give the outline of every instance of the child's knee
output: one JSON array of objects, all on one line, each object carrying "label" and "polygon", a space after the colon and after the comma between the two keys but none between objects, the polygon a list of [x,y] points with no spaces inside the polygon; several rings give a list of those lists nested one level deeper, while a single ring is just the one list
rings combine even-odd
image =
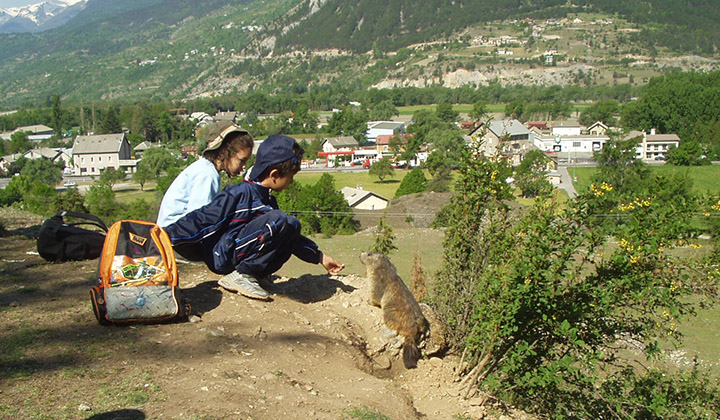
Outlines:
[{"label": "child's knee", "polygon": [[296,218],[287,214],[280,210],[274,210],[267,214],[279,233],[280,232],[285,235],[291,235],[298,234],[301,229],[301,225],[300,221]]}]

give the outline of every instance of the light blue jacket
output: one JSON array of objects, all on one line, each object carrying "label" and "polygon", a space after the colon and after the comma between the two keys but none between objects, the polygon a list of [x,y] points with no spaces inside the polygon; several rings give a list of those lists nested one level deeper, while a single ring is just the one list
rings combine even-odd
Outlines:
[{"label": "light blue jacket", "polygon": [[207,204],[216,196],[220,189],[221,183],[220,175],[212,162],[204,158],[200,158],[182,171],[173,182],[164,195],[158,214],[157,224],[164,228],[188,213]]}]

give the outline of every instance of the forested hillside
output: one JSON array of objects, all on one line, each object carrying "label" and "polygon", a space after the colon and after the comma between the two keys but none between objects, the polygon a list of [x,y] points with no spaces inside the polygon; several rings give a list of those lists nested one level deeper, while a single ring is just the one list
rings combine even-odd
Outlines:
[{"label": "forested hillside", "polygon": [[530,18],[535,19],[562,18],[568,14],[598,12],[616,15],[634,23],[651,25],[635,37],[639,41],[680,51],[692,51],[712,54],[720,45],[720,33],[717,28],[717,23],[720,19],[720,9],[713,1],[697,1],[681,2],[670,0],[660,0],[629,2],[602,0],[573,1],[571,5],[565,0],[520,1],[516,0],[475,1],[465,0],[450,2],[439,0],[422,1],[404,0],[362,0],[355,2],[347,2],[340,0],[329,0],[322,9],[283,36],[278,45],[283,47],[338,48],[362,52],[370,50],[391,51],[413,43],[431,41],[460,31],[470,25],[497,20]]},{"label": "forested hillside", "polygon": [[[135,101],[169,99],[183,100],[256,91],[267,93],[301,93],[312,87],[329,86],[352,89],[441,86],[447,87],[576,85],[584,87],[603,85],[644,85],[652,77],[676,70],[710,71],[719,68],[720,10],[709,1],[678,2],[661,0],[622,3],[606,0],[568,2],[563,0],[520,1],[516,0],[470,1],[361,0],[353,3],[336,0],[239,0],[126,0],[90,0],[85,10],[63,26],[43,33],[0,34],[0,107],[9,108],[45,101],[54,94],[73,101]],[[550,63],[544,55],[548,50],[554,54]]]}]

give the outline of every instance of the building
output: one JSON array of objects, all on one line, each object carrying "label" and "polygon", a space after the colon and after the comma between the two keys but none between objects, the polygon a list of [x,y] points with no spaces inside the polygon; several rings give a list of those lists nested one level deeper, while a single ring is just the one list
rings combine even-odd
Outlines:
[{"label": "building", "polygon": [[588,134],[595,135],[605,135],[608,131],[609,130],[608,126],[603,123],[599,121],[597,121],[588,127],[587,132],[588,130]]},{"label": "building", "polygon": [[33,125],[27,126],[19,127],[11,132],[5,132],[0,135],[1,138],[8,141],[10,140],[13,133],[19,132],[23,132],[28,133],[27,137],[29,141],[39,142],[40,141],[50,139],[54,134],[53,129],[44,125]]},{"label": "building", "polygon": [[533,143],[534,133],[523,125],[519,120],[508,120],[492,121],[485,125],[479,127],[469,134],[469,138],[473,141],[482,141],[481,150],[484,154],[491,156],[502,154],[512,156],[513,162],[517,160],[518,165],[525,153],[535,148]]},{"label": "building", "polygon": [[351,208],[362,210],[378,210],[385,209],[389,202],[389,200],[379,195],[369,191],[366,191],[360,188],[344,187],[340,190]]},{"label": "building", "polygon": [[584,134],[559,136],[559,135],[546,134],[534,137],[534,143],[537,148],[548,153],[552,153],[557,158],[564,161],[588,161],[592,159],[594,153],[602,149],[606,142],[610,140],[609,136]]},{"label": "building", "polygon": [[372,142],[376,141],[377,137],[381,135],[389,135],[402,134],[406,132],[404,122],[388,121],[373,121],[367,123],[367,140]]},{"label": "building", "polygon": [[72,150],[74,175],[99,175],[104,169],[112,167],[117,170],[121,170],[129,174],[135,171],[137,160],[131,158],[131,146],[124,133],[117,134],[91,135],[76,137]]},{"label": "building", "polygon": [[355,150],[359,145],[359,144],[355,138],[351,136],[343,136],[339,137],[332,137],[324,138],[322,144],[322,150],[326,153],[347,152]]},{"label": "building", "polygon": [[582,131],[582,126],[578,122],[570,121],[560,121],[552,124],[551,133],[555,136],[576,136],[581,135]]},{"label": "building", "polygon": [[679,147],[681,140],[677,134],[657,134],[655,129],[651,129],[650,133],[636,131],[632,131],[625,136],[623,140],[638,139],[638,145],[636,148],[636,158],[644,160],[665,160],[665,156],[668,150],[672,147]]},{"label": "building", "polygon": [[22,155],[28,159],[35,159],[44,158],[49,160],[54,163],[61,161],[65,168],[70,167],[71,154],[68,151],[68,149],[43,147],[29,150]]}]

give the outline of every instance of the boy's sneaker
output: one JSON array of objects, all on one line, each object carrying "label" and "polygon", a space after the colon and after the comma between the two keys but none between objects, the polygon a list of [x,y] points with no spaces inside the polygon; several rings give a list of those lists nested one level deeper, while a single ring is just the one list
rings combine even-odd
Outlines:
[{"label": "boy's sneaker", "polygon": [[235,292],[250,298],[262,300],[270,300],[270,294],[260,286],[256,278],[251,275],[235,271],[222,277],[218,282],[219,285],[227,290]]}]

